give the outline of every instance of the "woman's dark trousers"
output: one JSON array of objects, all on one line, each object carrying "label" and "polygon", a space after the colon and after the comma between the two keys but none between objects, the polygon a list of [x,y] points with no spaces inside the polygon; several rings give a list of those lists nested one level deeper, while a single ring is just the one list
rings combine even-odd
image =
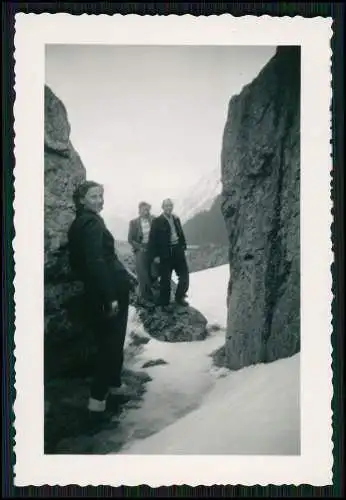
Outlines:
[{"label": "woman's dark trousers", "polygon": [[90,395],[93,399],[104,400],[110,387],[121,387],[121,376],[124,356],[123,352],[127,326],[129,303],[129,293],[124,293],[118,300],[119,309],[117,313],[112,315],[106,310],[102,304],[91,297],[87,297],[87,315],[89,319],[89,324],[93,330],[97,351],[94,376],[92,381]]}]

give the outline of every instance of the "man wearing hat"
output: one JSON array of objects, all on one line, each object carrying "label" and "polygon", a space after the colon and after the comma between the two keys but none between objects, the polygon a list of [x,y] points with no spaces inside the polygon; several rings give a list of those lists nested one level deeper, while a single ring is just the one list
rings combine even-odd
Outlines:
[{"label": "man wearing hat", "polygon": [[148,249],[149,236],[152,222],[155,218],[150,214],[151,206],[148,202],[143,201],[139,203],[139,216],[136,218],[130,221],[128,237],[128,241],[132,247],[135,256],[137,277],[139,282],[139,303],[144,306],[152,306],[153,304],[152,281],[150,269],[150,263]]}]

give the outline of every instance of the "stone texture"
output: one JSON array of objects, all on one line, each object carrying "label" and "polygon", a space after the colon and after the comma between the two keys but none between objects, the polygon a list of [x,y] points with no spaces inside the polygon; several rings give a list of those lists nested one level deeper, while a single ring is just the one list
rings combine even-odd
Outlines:
[{"label": "stone texture", "polygon": [[142,368],[148,368],[163,365],[167,365],[168,363],[164,360],[160,358],[159,359],[151,360],[150,360],[146,362],[142,365]]},{"label": "stone texture", "polygon": [[74,281],[70,273],[66,244],[67,240],[67,230],[74,217],[74,207],[72,199],[72,195],[75,188],[86,176],[85,169],[79,156],[74,149],[70,141],[70,127],[66,110],[63,104],[46,85],[45,90],[45,119],[44,152],[45,165],[44,176],[45,189],[44,202],[44,233],[45,283],[44,299],[45,315],[45,379],[65,375],[83,375],[84,370],[83,366],[88,357],[88,338],[82,316],[81,297],[82,287],[81,283]]},{"label": "stone texture", "polygon": [[67,230],[74,216],[74,207],[72,199],[72,194],[76,186],[85,179],[86,174],[85,169],[78,154],[74,149],[69,139],[70,133],[70,126],[64,105],[46,85],[45,90],[45,117],[44,150],[45,167],[44,172],[45,194],[44,200],[45,230],[45,263],[52,260],[52,252],[60,248],[67,240]]},{"label": "stone texture", "polygon": [[147,332],[153,337],[159,340],[170,342],[199,341],[205,339],[207,335],[207,319],[197,310],[192,307],[188,307],[174,306],[172,312],[164,312],[160,309],[148,310],[141,308],[138,309],[140,317]]},{"label": "stone texture", "polygon": [[228,319],[225,357],[227,366],[234,369],[260,362],[267,362],[292,355],[300,349],[300,136],[300,49],[295,47],[282,47],[252,83],[243,88],[242,92],[231,99],[223,137],[222,156],[222,212],[225,219],[229,241],[229,256],[231,275],[228,291]]}]

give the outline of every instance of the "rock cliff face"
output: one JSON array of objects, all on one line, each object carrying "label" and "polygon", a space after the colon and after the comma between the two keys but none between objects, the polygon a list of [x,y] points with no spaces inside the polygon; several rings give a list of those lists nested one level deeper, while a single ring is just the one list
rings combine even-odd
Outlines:
[{"label": "rock cliff face", "polygon": [[224,131],[222,153],[222,212],[225,219],[229,241],[229,255],[231,274],[229,286],[227,338],[225,348],[225,359],[228,367],[236,369],[259,362],[267,362],[292,355],[300,349],[300,144],[300,49],[296,47],[281,47],[255,80],[230,101],[228,116]]},{"label": "rock cliff face", "polygon": [[72,200],[72,194],[75,188],[86,176],[85,169],[79,156],[74,149],[70,141],[70,126],[64,105],[46,85],[45,90],[45,123],[44,138],[45,168],[44,172],[45,194],[45,262],[50,261],[53,252],[66,243],[67,230],[74,216],[74,208]]},{"label": "rock cliff face", "polygon": [[45,190],[44,209],[44,242],[45,278],[45,379],[79,370],[79,360],[85,356],[85,344],[83,328],[75,328],[80,322],[73,322],[73,311],[78,312],[78,302],[81,291],[81,284],[72,280],[70,273],[66,248],[67,238],[67,230],[74,217],[74,208],[72,198],[72,194],[76,186],[86,178],[85,169],[79,156],[74,149],[70,141],[70,127],[66,110],[63,104],[46,85],[45,90],[45,118],[44,151],[45,164],[44,177]]}]

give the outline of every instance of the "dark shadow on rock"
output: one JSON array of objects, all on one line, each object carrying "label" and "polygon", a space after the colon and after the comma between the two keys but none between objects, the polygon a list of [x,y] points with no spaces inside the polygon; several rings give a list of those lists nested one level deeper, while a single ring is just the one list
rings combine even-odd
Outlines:
[{"label": "dark shadow on rock", "polygon": [[131,339],[131,344],[135,345],[133,346],[138,346],[147,344],[151,339],[148,337],[141,336],[134,332],[132,332],[130,333]]},{"label": "dark shadow on rock", "polygon": [[68,439],[64,439],[58,444],[56,453],[59,454],[106,454],[110,453],[114,451],[114,442],[109,440],[101,441],[94,438],[90,436],[84,436],[82,435],[75,438]]},{"label": "dark shadow on rock", "polygon": [[223,346],[218,349],[212,352],[210,355],[212,357],[213,361],[213,363],[216,367],[221,368],[226,366],[226,351],[225,346]]},{"label": "dark shadow on rock", "polygon": [[[68,453],[72,454],[83,453],[96,453],[100,454],[115,451],[113,442],[113,448],[109,450],[110,443],[105,442],[99,438],[99,434],[105,431],[116,432],[119,416],[128,409],[138,406],[146,390],[145,385],[152,379],[146,372],[136,372],[124,369],[123,381],[130,390],[130,397],[110,397],[107,402],[107,411],[103,414],[95,414],[88,412],[87,405],[89,394],[89,385],[86,379],[61,379],[52,380],[45,386],[45,423],[44,430],[45,454]],[[117,442],[124,444],[127,436],[117,436]]]},{"label": "dark shadow on rock", "polygon": [[166,365],[169,363],[164,360],[160,358],[161,359],[151,360],[150,360],[146,362],[142,365],[142,368],[147,368],[162,365]]}]

